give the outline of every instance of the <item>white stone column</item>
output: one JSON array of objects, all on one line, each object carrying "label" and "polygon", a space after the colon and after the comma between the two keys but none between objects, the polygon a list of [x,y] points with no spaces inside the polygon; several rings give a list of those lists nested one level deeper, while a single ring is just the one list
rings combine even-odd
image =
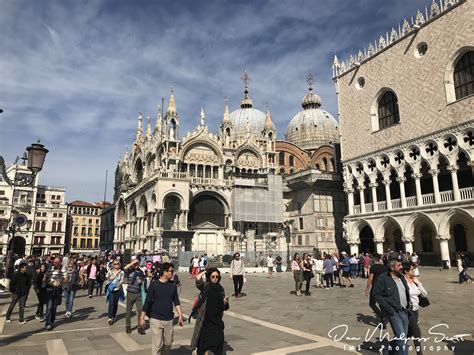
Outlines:
[{"label": "white stone column", "polygon": [[218,174],[218,178],[221,180],[225,179],[224,178],[224,168],[223,166],[219,166]]},{"label": "white stone column", "polygon": [[459,187],[458,183],[457,172],[459,168],[459,166],[457,165],[452,165],[447,168],[451,173],[452,184],[453,190],[454,201],[460,201],[461,199]]},{"label": "white stone column", "polygon": [[414,179],[415,183],[416,194],[417,206],[422,206],[423,204],[423,202],[421,190],[421,183],[420,181],[421,175],[418,171],[417,173],[412,174],[412,178]]},{"label": "white stone column", "polygon": [[376,252],[380,255],[383,255],[384,252],[383,247],[383,241],[377,240],[379,241],[375,241]]},{"label": "white stone column", "polygon": [[387,180],[383,180],[383,184],[385,185],[385,189],[386,199],[387,210],[392,210],[391,194],[390,189],[390,185],[391,181],[389,177]]},{"label": "white stone column", "polygon": [[404,181],[405,183],[406,179],[404,176],[402,176],[396,178],[397,182],[399,182],[400,192],[401,204],[401,208],[406,208],[407,206]]},{"label": "white stone column", "polygon": [[376,189],[378,185],[376,182],[372,182],[374,183],[370,183],[369,185],[371,188],[372,195],[373,207],[373,211],[376,212],[378,211],[378,209],[377,193]]},{"label": "white stone column", "polygon": [[443,264],[447,264],[449,269],[451,267],[450,262],[449,250],[449,246],[448,242],[449,240],[449,236],[441,236],[441,235],[436,238],[440,241],[440,245],[441,259],[443,263]]},{"label": "white stone column", "polygon": [[362,185],[357,187],[359,191],[360,200],[360,204],[361,212],[363,215],[365,212],[365,198],[364,194],[365,186]]},{"label": "white stone column", "polygon": [[411,253],[409,254],[413,253],[413,244],[414,238],[412,237],[402,237],[402,241],[404,242],[405,246],[405,253],[409,253],[407,252]]},{"label": "white stone column", "polygon": [[351,188],[346,188],[345,191],[346,195],[347,193],[348,203],[348,215],[353,215],[354,213],[354,197],[353,192],[355,191]]},{"label": "white stone column", "polygon": [[435,204],[437,204],[441,203],[441,198],[440,194],[439,187],[438,179],[439,169],[432,169],[428,171],[431,174],[432,178],[434,195],[434,200]]},{"label": "white stone column", "polygon": [[354,254],[358,255],[359,253],[359,243],[356,241],[349,241],[350,249],[350,255],[354,255]]}]

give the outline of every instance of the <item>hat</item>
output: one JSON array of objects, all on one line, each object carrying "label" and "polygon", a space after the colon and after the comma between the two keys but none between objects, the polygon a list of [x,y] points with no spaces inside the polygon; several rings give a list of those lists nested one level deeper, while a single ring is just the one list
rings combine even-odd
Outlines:
[{"label": "hat", "polygon": [[344,251],[342,251],[341,253],[342,255],[346,255],[348,254]]}]

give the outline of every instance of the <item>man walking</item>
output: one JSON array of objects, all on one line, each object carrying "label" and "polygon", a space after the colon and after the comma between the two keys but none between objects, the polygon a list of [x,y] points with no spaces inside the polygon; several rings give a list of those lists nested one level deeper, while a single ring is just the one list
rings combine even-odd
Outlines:
[{"label": "man walking", "polygon": [[266,261],[268,270],[268,274],[267,278],[273,278],[273,268],[275,264],[275,262],[274,258],[273,258],[271,253],[267,256],[267,260]]},{"label": "man walking", "polygon": [[350,274],[350,260],[347,254],[344,250],[341,254],[342,256],[342,260],[341,258],[340,264],[342,272],[342,278],[340,287],[346,287],[345,280],[349,280],[349,287],[354,287]]},{"label": "man walking", "polygon": [[6,314],[6,322],[11,322],[11,315],[14,308],[17,302],[19,302],[19,321],[22,325],[27,323],[24,319],[24,311],[26,302],[28,295],[29,290],[31,286],[31,279],[29,274],[27,271],[27,263],[21,263],[18,268],[20,269],[16,272],[15,272],[11,282],[10,283],[10,289],[12,296],[12,300]]},{"label": "man walking", "polygon": [[[409,292],[409,288],[405,279],[401,273],[402,266],[397,257],[389,259],[388,264],[389,271],[379,276],[376,281],[373,290],[373,295],[376,301],[380,306],[383,313],[386,314],[392,328],[394,335],[392,350],[395,350],[397,354],[404,355],[408,355],[408,347],[405,341],[408,331],[408,327],[409,321],[408,316],[411,305]],[[384,348],[384,353],[388,354],[388,349]]]},{"label": "man walking", "polygon": [[388,320],[385,319],[381,311],[377,305],[375,299],[373,295],[373,287],[375,283],[379,276],[387,272],[387,268],[384,266],[379,254],[375,253],[372,258],[374,265],[370,269],[369,277],[367,281],[365,291],[365,295],[368,296],[370,290],[369,305],[376,314],[380,319],[380,322],[382,322],[384,327],[385,327]]},{"label": "man walking", "polygon": [[46,330],[52,330],[55,322],[57,306],[62,296],[62,290],[63,284],[68,282],[67,276],[65,276],[61,269],[61,259],[55,258],[52,266],[48,268],[46,272],[44,277],[44,281],[46,285],[47,302],[46,323]]},{"label": "man walking", "polygon": [[230,275],[233,280],[234,284],[234,293],[233,295],[237,298],[241,297],[243,295],[241,291],[243,286],[245,271],[245,267],[244,262],[240,259],[240,255],[239,253],[235,253],[234,255],[234,259],[232,261],[230,265]]},{"label": "man walking", "polygon": [[[128,283],[126,301],[126,333],[131,334],[131,315],[134,304],[136,305],[137,315],[138,321],[139,321],[142,310],[141,288],[145,278],[144,274],[140,267],[140,260],[136,257],[131,263],[127,264],[124,268],[124,270],[127,274],[128,279]],[[138,333],[144,335],[145,331],[143,327],[138,326]]]},{"label": "man walking", "polygon": [[174,318],[173,305],[175,306],[179,318],[178,322],[181,327],[183,326],[183,317],[176,285],[171,281],[174,271],[173,265],[169,263],[163,263],[160,278],[156,281],[152,282],[148,291],[145,303],[142,310],[139,322],[139,327],[144,327],[146,314],[150,319],[150,327],[152,331],[152,355],[167,354],[172,345],[173,337],[173,320]]}]

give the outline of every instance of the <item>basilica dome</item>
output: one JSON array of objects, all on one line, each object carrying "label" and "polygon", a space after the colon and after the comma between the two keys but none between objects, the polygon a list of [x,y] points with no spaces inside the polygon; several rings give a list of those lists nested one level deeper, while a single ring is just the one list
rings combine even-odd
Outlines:
[{"label": "basilica dome", "polygon": [[252,101],[248,95],[248,91],[246,87],[244,99],[243,97],[241,102],[240,109],[234,111],[230,113],[230,118],[232,125],[234,138],[244,138],[247,136],[247,132],[252,136],[260,136],[265,126],[265,121],[266,117],[265,113],[261,111],[254,108]]},{"label": "basilica dome", "polygon": [[334,143],[339,143],[339,138],[338,123],[334,117],[328,112],[321,108],[321,101],[320,97],[312,92],[312,87],[310,86],[307,94],[302,99],[302,106],[303,110],[295,115],[290,122],[286,131],[286,140],[298,146],[303,149],[309,150],[313,150],[323,145],[330,145]]}]

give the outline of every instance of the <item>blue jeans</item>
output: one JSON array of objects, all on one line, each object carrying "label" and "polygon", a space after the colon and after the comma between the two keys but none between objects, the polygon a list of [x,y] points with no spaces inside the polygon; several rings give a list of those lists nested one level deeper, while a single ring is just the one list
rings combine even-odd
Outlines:
[{"label": "blue jeans", "polygon": [[[403,336],[405,338],[407,337],[408,331],[409,320],[407,311],[398,311],[393,315],[388,316],[389,321],[394,334],[394,337],[399,338]],[[404,340],[393,340],[390,344],[392,347],[392,351],[396,351],[396,347],[398,347],[396,354],[403,355],[408,355],[408,343]],[[384,354],[388,354],[388,349],[384,349]]]},{"label": "blue jeans", "polygon": [[72,313],[74,298],[75,298],[76,290],[65,290],[64,292],[64,296],[66,311]]},{"label": "blue jeans", "polygon": [[61,296],[60,291],[57,287],[52,289],[47,289],[47,310],[45,318],[46,318],[45,323],[46,326],[53,326],[55,321],[57,306],[58,300]]},{"label": "blue jeans", "polygon": [[108,314],[108,318],[110,319],[114,319],[117,313],[118,308],[118,304],[119,300],[120,290],[116,290],[118,291],[112,291],[109,296]]}]

